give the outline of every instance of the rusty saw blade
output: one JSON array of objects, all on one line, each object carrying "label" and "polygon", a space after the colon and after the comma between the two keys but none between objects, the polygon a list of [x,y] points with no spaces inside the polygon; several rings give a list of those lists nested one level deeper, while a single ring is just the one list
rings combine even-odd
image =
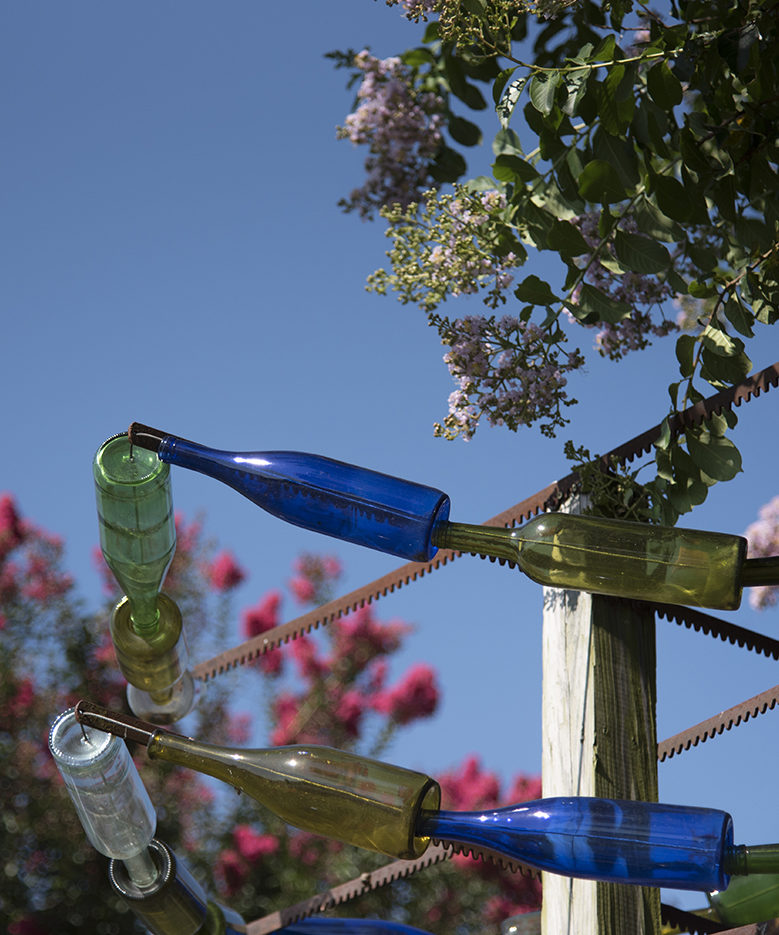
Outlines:
[{"label": "rusty saw blade", "polygon": [[[458,557],[461,553],[440,549],[432,561],[421,563],[407,563],[368,584],[221,653],[193,668],[193,676],[205,681],[238,666],[246,664],[264,653],[316,628],[327,624],[422,577]],[[700,423],[713,415],[740,405],[779,385],[779,361],[733,387],[721,391],[672,417],[669,422],[672,435],[677,435],[686,428]],[[528,520],[538,513],[555,507],[569,495],[578,480],[577,473],[571,473],[509,509],[485,521],[484,525],[510,527]],[[641,454],[648,452],[661,433],[661,425],[657,425],[614,449],[602,457],[603,462],[625,464]]]}]

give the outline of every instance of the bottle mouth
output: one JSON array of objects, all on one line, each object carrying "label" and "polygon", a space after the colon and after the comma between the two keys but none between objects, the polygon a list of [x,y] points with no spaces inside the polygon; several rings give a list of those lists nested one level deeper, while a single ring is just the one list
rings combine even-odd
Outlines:
[{"label": "bottle mouth", "polygon": [[50,752],[59,765],[68,772],[91,771],[113,756],[116,738],[109,734],[79,723],[75,716],[75,708],[70,708],[58,716],[51,726],[48,741]]},{"label": "bottle mouth", "polygon": [[169,467],[159,460],[155,452],[138,446],[132,446],[126,433],[119,433],[106,440],[97,451],[94,461],[94,471],[96,482],[105,489],[110,489],[117,485],[130,485],[134,486],[144,484],[169,471]]}]

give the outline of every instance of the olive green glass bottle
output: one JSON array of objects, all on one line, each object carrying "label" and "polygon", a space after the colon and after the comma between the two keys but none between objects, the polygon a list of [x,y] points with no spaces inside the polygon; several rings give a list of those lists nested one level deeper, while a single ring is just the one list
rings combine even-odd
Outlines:
[{"label": "olive green glass bottle", "polygon": [[709,894],[709,902],[719,920],[733,926],[745,925],[779,917],[779,874],[755,874],[747,877],[737,877],[732,879],[726,890]]},{"label": "olive green glass bottle", "polygon": [[734,610],[740,605],[742,585],[753,583],[748,576],[756,562],[746,560],[747,540],[739,536],[671,527],[663,527],[599,517],[550,512],[539,515],[520,527],[508,528],[445,523],[433,534],[436,546],[464,552],[480,553],[516,562],[525,574],[542,585],[642,600]]},{"label": "olive green glass bottle", "polygon": [[440,788],[434,780],[423,774],[335,749],[313,745],[244,750],[211,745],[163,731],[156,731],[148,741],[147,751],[150,758],[164,760],[205,773],[232,785],[264,805],[284,821],[298,828],[398,858],[410,859],[420,856],[429,845],[429,838],[416,836],[415,827],[420,810],[437,810],[440,804]]}]

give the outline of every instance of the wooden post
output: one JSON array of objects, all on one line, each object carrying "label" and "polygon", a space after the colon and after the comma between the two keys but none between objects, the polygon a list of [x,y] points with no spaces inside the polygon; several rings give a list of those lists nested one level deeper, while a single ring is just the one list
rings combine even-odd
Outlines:
[{"label": "wooden post", "polygon": [[[642,605],[580,592],[544,589],[543,665],[543,741],[542,774],[544,796],[576,795],[657,801],[656,671],[654,615]],[[545,873],[543,877],[542,935],[660,935],[660,901],[658,889],[582,881]]]}]

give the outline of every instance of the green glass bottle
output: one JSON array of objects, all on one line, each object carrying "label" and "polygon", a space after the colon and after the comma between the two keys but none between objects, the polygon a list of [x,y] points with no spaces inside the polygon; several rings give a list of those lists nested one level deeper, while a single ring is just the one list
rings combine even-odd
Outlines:
[{"label": "green glass bottle", "polygon": [[642,600],[733,610],[740,605],[742,586],[748,583],[747,541],[743,537],[720,533],[650,525],[600,517],[551,512],[539,515],[518,528],[477,526],[455,523],[444,523],[434,534],[434,543],[440,547],[465,552],[479,553],[512,560],[532,579],[543,585]]},{"label": "green glass bottle", "polygon": [[128,683],[128,703],[137,716],[152,718],[157,723],[173,723],[191,710],[195,695],[194,682],[188,668],[188,653],[180,614],[176,604],[159,590],[176,549],[176,535],[168,464],[159,461],[154,453],[131,446],[126,433],[109,438],[97,452],[93,464],[101,547],[105,560],[125,594],[112,614],[110,628],[119,666]]},{"label": "green glass bottle", "polygon": [[779,875],[773,874],[753,874],[755,875],[733,878],[726,890],[709,893],[709,903],[719,920],[732,926],[738,926],[765,921],[779,917]]},{"label": "green glass bottle", "polygon": [[157,621],[157,595],[176,548],[176,536],[168,465],[160,461],[153,452],[131,446],[126,433],[109,438],[96,453],[93,464],[101,546],[105,560],[130,603],[130,612],[134,628],[140,633],[154,632]]}]

